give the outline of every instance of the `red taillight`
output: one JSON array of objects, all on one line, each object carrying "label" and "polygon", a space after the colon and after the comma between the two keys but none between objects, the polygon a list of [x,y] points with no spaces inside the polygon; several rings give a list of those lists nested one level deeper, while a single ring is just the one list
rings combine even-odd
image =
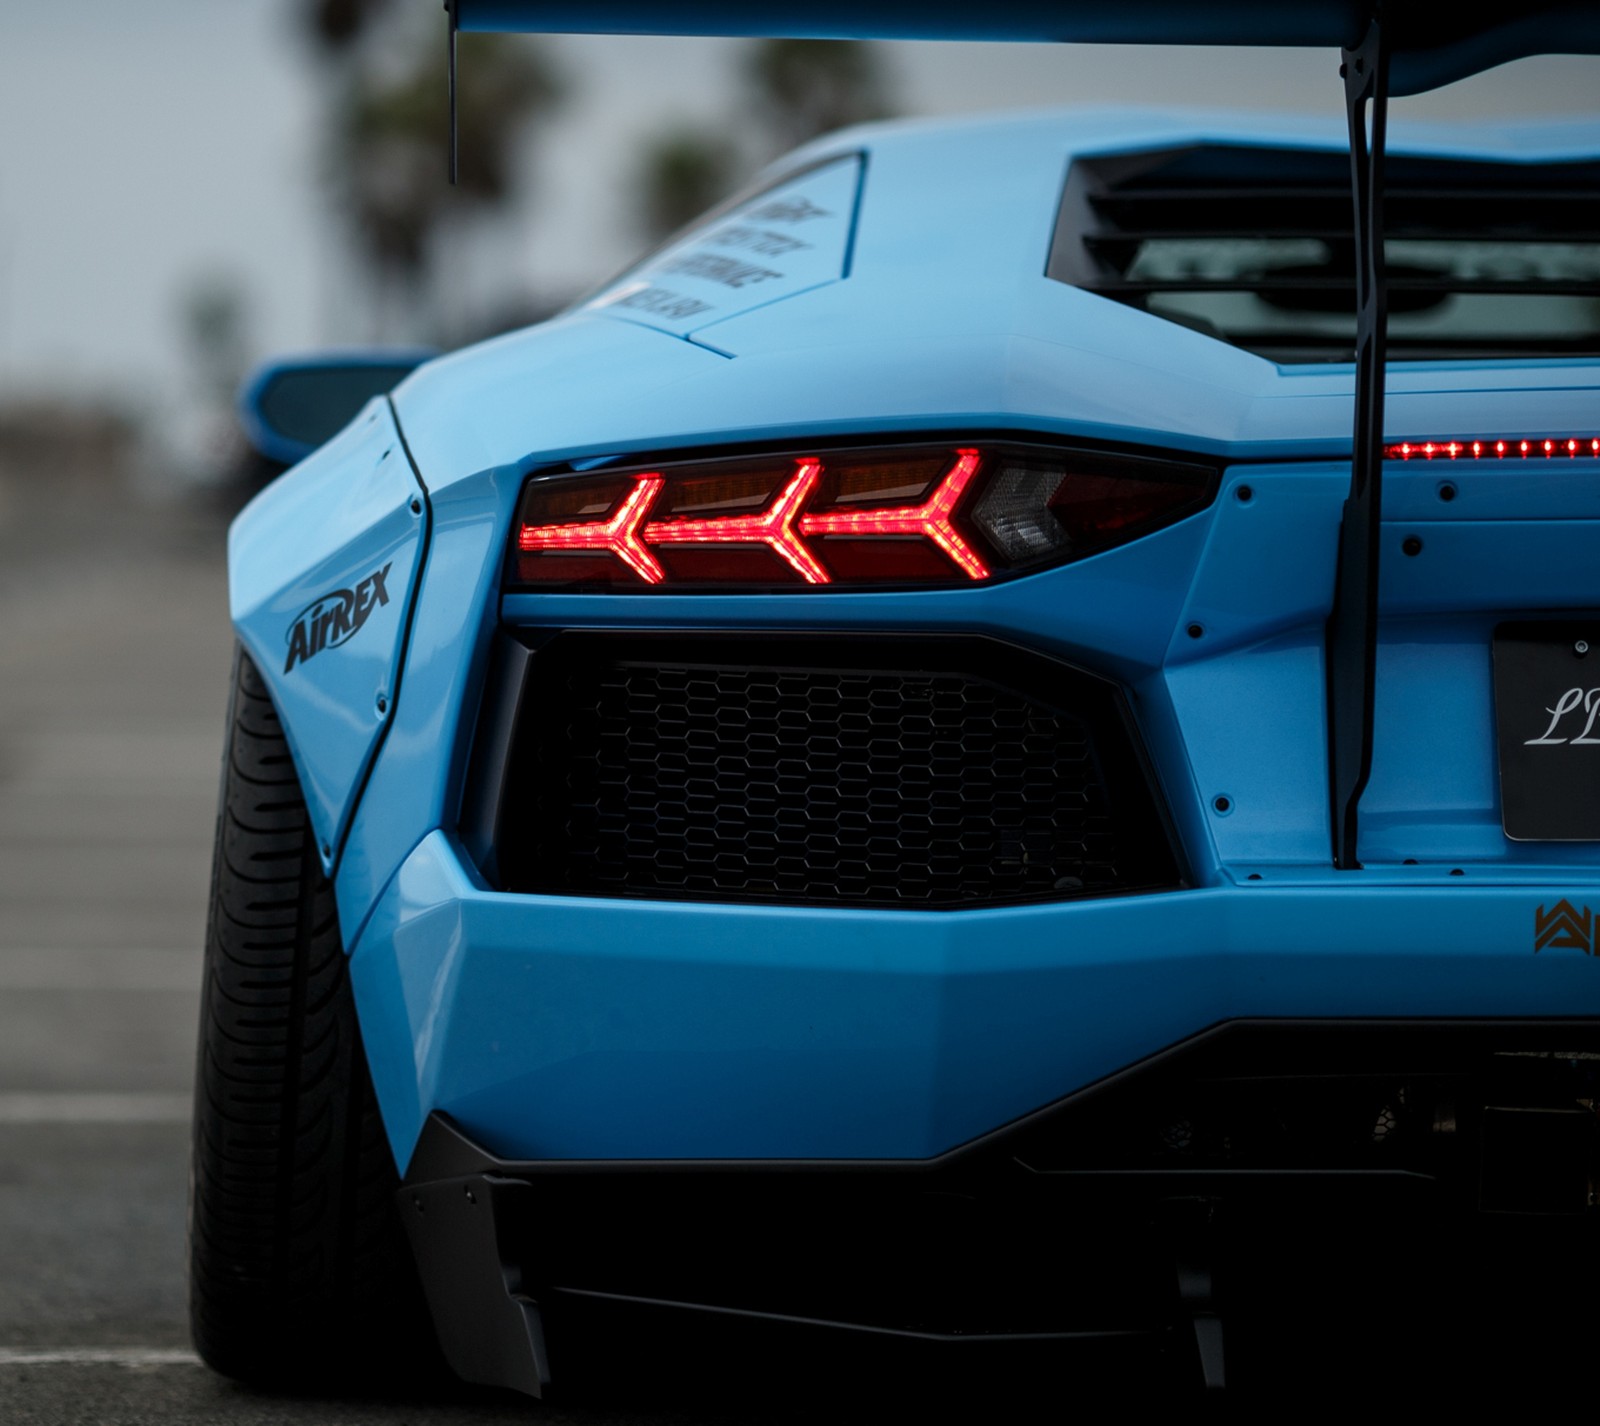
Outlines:
[{"label": "red taillight", "polygon": [[1600,457],[1600,437],[1519,439],[1509,443],[1504,438],[1495,440],[1404,442],[1387,444],[1384,448],[1384,459],[1407,461],[1411,460],[1508,458]]},{"label": "red taillight", "polygon": [[989,578],[990,569],[953,524],[952,515],[978,469],[981,455],[974,449],[957,450],[955,464],[932,493],[919,506],[864,509],[837,509],[804,516],[800,526],[805,535],[866,538],[899,536],[929,539],[971,581]]},{"label": "red taillight", "polygon": [[635,589],[727,585],[802,589],[831,586],[964,584],[1096,552],[1154,530],[1205,506],[1216,486],[1214,471],[1175,462],[1013,445],[951,445],[843,451],[705,461],[595,474],[537,477],[525,488],[516,533],[515,581],[521,585]]},{"label": "red taillight", "polygon": [[[652,522],[644,531],[645,540],[655,544],[767,546],[809,584],[828,584],[831,578],[795,529],[801,511],[822,472],[821,462],[810,458],[799,459],[794,475],[762,510],[748,514],[728,514],[699,518],[677,518]],[[642,481],[660,477],[642,477]]]},{"label": "red taillight", "polygon": [[646,583],[660,583],[665,576],[640,537],[641,527],[664,482],[657,474],[636,478],[625,490],[606,519],[540,526],[522,524],[517,545],[523,553],[530,554],[542,551],[596,553],[607,556],[614,555]]}]

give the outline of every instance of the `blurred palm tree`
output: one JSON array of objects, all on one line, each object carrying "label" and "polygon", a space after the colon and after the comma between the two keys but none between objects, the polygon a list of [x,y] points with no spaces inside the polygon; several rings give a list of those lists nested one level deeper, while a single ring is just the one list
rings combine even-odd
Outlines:
[{"label": "blurred palm tree", "polygon": [[742,71],[743,86],[755,116],[770,145],[769,158],[839,127],[888,117],[892,111],[889,78],[877,46],[864,42],[771,38],[748,49]]},{"label": "blurred palm tree", "polygon": [[445,219],[470,211],[487,212],[506,201],[522,171],[515,163],[519,138],[528,122],[549,113],[560,103],[565,87],[542,50],[530,44],[491,36],[459,36],[462,82],[458,88],[460,135],[458,184],[453,191],[444,179],[448,109],[438,43],[429,44],[396,74],[357,73],[345,91],[337,122],[338,150],[333,172],[343,203],[364,248],[377,267],[415,298],[425,293],[431,255],[430,240]]},{"label": "blurred palm tree", "polygon": [[249,366],[248,299],[243,282],[234,274],[217,271],[200,274],[190,280],[179,297],[179,321],[195,375],[197,388],[207,400],[224,407],[230,404]]},{"label": "blurred palm tree", "polygon": [[387,7],[389,0],[305,0],[305,19],[314,37],[330,51],[337,52],[347,49],[360,38],[368,18]]},{"label": "blurred palm tree", "polygon": [[[761,164],[821,134],[852,124],[888,117],[893,113],[892,85],[878,47],[865,42],[771,39],[746,47],[739,69],[742,121],[714,128],[681,123],[645,144],[638,167],[638,223],[649,239],[659,241],[700,215]],[[739,135],[738,141],[725,136],[730,131]]]},{"label": "blurred palm tree", "polygon": [[648,142],[640,159],[637,184],[640,226],[651,241],[661,241],[693,220],[720,199],[732,188],[743,167],[737,147],[718,132],[683,124]]},{"label": "blurred palm tree", "polygon": [[390,6],[391,0],[304,0],[303,16],[314,41],[331,62],[333,146],[326,177],[382,292],[394,295],[408,318],[401,326],[434,328],[402,335],[438,337],[441,320],[428,312],[436,237],[445,224],[491,213],[505,204],[527,172],[519,142],[533,122],[556,111],[566,94],[566,81],[546,50],[536,41],[475,34],[458,36],[461,82],[457,88],[460,132],[458,185],[452,189],[445,179],[448,114],[441,25],[377,30],[367,22]]}]

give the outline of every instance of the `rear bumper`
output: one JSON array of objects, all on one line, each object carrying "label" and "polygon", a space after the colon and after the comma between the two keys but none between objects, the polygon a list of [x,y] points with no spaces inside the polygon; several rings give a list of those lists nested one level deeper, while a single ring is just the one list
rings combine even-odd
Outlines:
[{"label": "rear bumper", "polygon": [[987,1352],[1082,1353],[1086,1364],[1157,1351],[1172,1357],[1221,1345],[1220,1313],[1252,1334],[1343,1319],[1376,1340],[1418,1341],[1418,1325],[1514,1318],[1529,1296],[1591,1318],[1600,1162],[1600,1020],[1487,1021],[1232,1021],[961,1150],[924,1162],[513,1161],[488,1153],[442,1115],[430,1116],[398,1200],[444,1346],[460,1375],[537,1393],[596,1343],[680,1341],[691,1358],[727,1360],[708,1344],[798,1348],[830,1364],[854,1341],[874,1354],[953,1350],[971,1367]]},{"label": "rear bumper", "polygon": [[369,1061],[398,1162],[408,1164],[428,1114],[442,1111],[485,1149],[510,1160],[926,1160],[965,1144],[1228,1020],[1247,1019],[1600,1018],[1600,958],[1575,946],[1534,949],[1539,908],[1597,901],[1592,887],[1364,873],[1359,890],[1331,873],[1142,896],[942,913],[599,900],[490,892],[452,837],[434,832],[415,849],[387,889],[353,952],[352,969]]}]

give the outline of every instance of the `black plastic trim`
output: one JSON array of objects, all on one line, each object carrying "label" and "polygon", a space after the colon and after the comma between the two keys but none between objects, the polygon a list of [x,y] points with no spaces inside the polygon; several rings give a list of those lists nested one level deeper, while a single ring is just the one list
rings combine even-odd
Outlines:
[{"label": "black plastic trim", "polygon": [[[1586,1288],[1576,1255],[1592,1240],[1595,1208],[1517,1204],[1526,1176],[1520,1152],[1531,1120],[1583,1121],[1579,1168],[1599,1162],[1600,1127],[1573,1106],[1553,1117],[1543,1089],[1591,1097],[1600,1062],[1600,1020],[1240,1020],[1225,1022],[991,1133],[929,1160],[522,1161],[499,1158],[438,1112],[429,1116],[398,1197],[451,1362],[468,1377],[540,1392],[550,1377],[544,1343],[547,1313],[559,1364],[568,1345],[624,1339],[629,1316],[643,1334],[686,1323],[696,1344],[714,1329],[750,1333],[825,1333],[837,1344],[1004,1350],[1124,1341],[1155,1346],[1193,1338],[1208,1385],[1223,1376],[1221,1307],[1281,1315],[1284,1263],[1321,1255],[1334,1277],[1296,1281],[1291,1289],[1320,1302],[1332,1285],[1360,1310],[1363,1283],[1434,1286],[1445,1267],[1523,1275],[1513,1293]],[[1130,1109],[1163,1112],[1167,1092],[1220,1076],[1227,1085],[1362,1083],[1373,1070],[1446,1080],[1460,1074],[1488,1086],[1481,1153],[1475,1135],[1454,1146],[1449,1173],[1369,1157],[1370,1167],[1274,1165],[1211,1169],[1072,1164]],[[1534,1135],[1542,1159],[1532,1169],[1571,1195],[1571,1139]],[[1455,1289],[1446,1285],[1440,1306],[1453,1311]],[[1502,1100],[1507,1082],[1532,1092]]]},{"label": "black plastic trim", "polygon": [[651,1160],[503,1159],[480,1147],[444,1113],[430,1113],[404,1177],[407,1184],[483,1172],[514,1176],[625,1175],[699,1176],[924,1175],[950,1173],[990,1162],[1020,1166],[1016,1157],[1022,1140],[1054,1129],[1080,1110],[1109,1095],[1159,1075],[1185,1073],[1203,1057],[1223,1066],[1260,1069],[1266,1054],[1281,1055],[1287,1068],[1308,1073],[1334,1043],[1349,1073],[1407,1072],[1440,1054],[1451,1059],[1485,1055],[1510,1042],[1529,1054],[1549,1054],[1581,1048],[1600,1056],[1600,1017],[1525,1018],[1237,1018],[1221,1021],[1017,1119],[927,1159],[661,1159]]},{"label": "black plastic trim", "polygon": [[[608,898],[688,901],[706,904],[836,905],[851,908],[887,907],[930,914],[1022,904],[1170,892],[1192,885],[1192,875],[1155,767],[1145,747],[1126,691],[1116,682],[1072,664],[999,639],[981,635],[887,634],[878,631],[760,632],[719,630],[555,631],[536,629],[504,629],[498,637],[462,814],[463,839],[485,877],[495,888]],[[880,898],[691,892],[654,888],[633,892],[573,889],[528,884],[524,856],[507,855],[512,835],[503,814],[507,785],[516,779],[522,710],[531,706],[526,691],[539,677],[541,657],[587,648],[605,649],[607,656],[648,663],[666,659],[757,668],[947,672],[989,682],[1086,719],[1093,730],[1119,836],[1130,846],[1148,845],[1148,876],[1118,885],[929,904]],[[1091,691],[1107,712],[1083,712],[1068,696],[1075,690]]]}]

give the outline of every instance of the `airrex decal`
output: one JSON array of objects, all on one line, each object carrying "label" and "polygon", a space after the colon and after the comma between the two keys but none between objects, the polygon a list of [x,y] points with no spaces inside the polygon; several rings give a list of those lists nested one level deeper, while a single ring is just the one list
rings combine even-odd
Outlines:
[{"label": "airrex decal", "polygon": [[325,649],[336,647],[347,641],[359,631],[375,609],[390,602],[385,583],[392,562],[351,588],[333,590],[317,598],[299,614],[285,633],[288,653],[284,669],[285,674]]}]

